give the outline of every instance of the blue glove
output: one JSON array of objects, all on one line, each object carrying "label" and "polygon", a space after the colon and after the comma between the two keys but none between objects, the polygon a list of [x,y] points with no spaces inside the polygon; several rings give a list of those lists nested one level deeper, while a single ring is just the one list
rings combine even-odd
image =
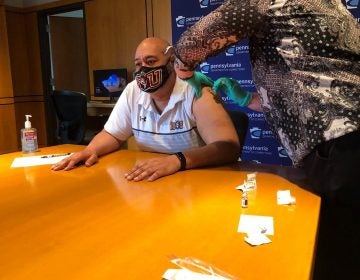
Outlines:
[{"label": "blue glove", "polygon": [[185,81],[191,85],[195,90],[195,93],[196,97],[200,97],[201,95],[201,91],[204,86],[212,87],[214,83],[212,79],[201,73],[202,72],[195,71],[192,77],[188,79],[185,79]]},{"label": "blue glove", "polygon": [[228,96],[240,106],[244,107],[248,105],[251,101],[252,97],[251,93],[241,88],[241,87],[236,80],[229,78],[225,78],[223,77],[216,80],[213,86],[213,90],[217,93],[221,91],[225,93]]},{"label": "blue glove", "polygon": [[192,77],[184,80],[191,85],[195,89],[195,93],[196,97],[201,97],[201,91],[204,86],[212,87],[213,91],[218,94],[221,92],[225,93],[226,95],[240,106],[245,107],[251,102],[252,96],[250,92],[243,90],[236,80],[229,78],[222,77],[216,80],[215,82],[210,78],[200,72],[195,71]]}]

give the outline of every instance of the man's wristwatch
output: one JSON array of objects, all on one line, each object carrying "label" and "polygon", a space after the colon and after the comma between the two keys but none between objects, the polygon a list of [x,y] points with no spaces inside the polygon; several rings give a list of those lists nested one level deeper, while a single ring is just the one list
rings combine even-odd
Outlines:
[{"label": "man's wristwatch", "polygon": [[183,153],[182,152],[178,152],[173,155],[176,155],[180,162],[180,170],[183,171],[181,170],[186,170],[186,159]]}]

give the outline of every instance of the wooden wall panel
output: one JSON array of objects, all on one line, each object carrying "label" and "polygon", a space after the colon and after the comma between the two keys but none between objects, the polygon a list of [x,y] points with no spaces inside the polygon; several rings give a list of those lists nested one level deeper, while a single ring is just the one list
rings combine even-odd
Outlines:
[{"label": "wooden wall panel", "polygon": [[11,61],[11,65],[13,85],[14,95],[18,96],[39,95],[43,95],[41,64],[40,57],[39,37],[37,23],[37,17],[36,13],[26,13],[28,14],[8,11],[6,12],[7,26],[7,30],[10,49],[9,49]]},{"label": "wooden wall panel", "polygon": [[9,52],[6,23],[6,16],[4,6],[0,6],[0,78],[1,76],[0,83],[0,97],[12,97],[13,95],[12,85],[10,61]]},{"label": "wooden wall panel", "polygon": [[28,67],[29,71],[30,83],[28,88],[30,93],[38,95],[43,95],[42,73],[41,66],[39,39],[37,13],[33,12],[34,13],[28,13],[24,14],[25,20],[25,29],[27,46],[27,50],[29,66]]},{"label": "wooden wall panel", "polygon": [[13,92],[12,85],[10,60],[9,56],[9,52],[6,23],[6,16],[4,7],[0,5],[0,153],[5,153],[9,152],[16,151],[18,147],[18,140],[16,131],[15,120],[15,111],[13,101]]},{"label": "wooden wall panel", "polygon": [[167,40],[171,45],[172,43],[172,32],[171,9],[171,0],[152,0],[152,4],[153,32],[153,36],[159,37],[164,39]]},{"label": "wooden wall panel", "polygon": [[20,138],[18,138],[20,129],[24,127],[25,114],[31,114],[33,117],[31,121],[34,127],[38,129],[38,138],[39,146],[46,146],[46,128],[45,124],[44,99],[42,88],[41,67],[39,45],[39,40],[37,28],[37,20],[35,12],[27,14],[11,11],[6,11],[7,33],[8,35],[9,49],[13,86],[15,122],[13,123],[16,135],[18,139],[18,149],[21,148]]},{"label": "wooden wall panel", "polygon": [[15,109],[13,104],[0,104],[0,154],[16,151],[18,150],[18,146],[20,137],[20,132],[17,132],[16,129]]},{"label": "wooden wall panel", "polygon": [[28,89],[30,85],[29,64],[27,50],[26,29],[25,18],[23,14],[14,12],[6,11],[7,27],[7,32],[8,36],[10,57],[12,74],[13,88],[14,94],[19,96],[24,95],[28,95]]},{"label": "wooden wall panel", "polygon": [[124,67],[128,69],[128,77],[131,81],[132,72],[134,71],[134,53],[137,46],[147,35],[146,18],[146,0],[121,1],[115,0],[93,0],[85,3],[87,39],[89,66],[89,74],[91,95],[93,95],[93,70],[97,69],[116,68],[122,68]]},{"label": "wooden wall panel", "polygon": [[89,88],[86,46],[86,41],[84,21],[82,18],[73,18],[67,17],[51,16],[50,19],[51,39],[53,63],[54,67],[55,87],[58,90],[71,90],[83,92],[88,95],[90,95]]}]

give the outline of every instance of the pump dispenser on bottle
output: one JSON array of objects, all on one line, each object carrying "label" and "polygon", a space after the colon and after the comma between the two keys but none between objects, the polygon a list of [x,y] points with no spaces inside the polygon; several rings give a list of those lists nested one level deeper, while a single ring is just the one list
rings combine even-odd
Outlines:
[{"label": "pump dispenser on bottle", "polygon": [[25,124],[25,128],[21,129],[21,133],[22,151],[25,153],[29,153],[34,152],[38,150],[37,133],[36,129],[31,127],[31,122],[29,121],[29,117],[33,117],[30,115],[25,115],[26,119]]}]

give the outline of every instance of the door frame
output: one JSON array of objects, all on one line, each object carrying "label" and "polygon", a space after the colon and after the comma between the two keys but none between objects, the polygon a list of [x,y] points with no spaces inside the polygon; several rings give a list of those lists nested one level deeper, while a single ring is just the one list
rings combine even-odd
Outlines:
[{"label": "door frame", "polygon": [[[53,90],[52,87],[51,58],[50,41],[48,26],[48,16],[78,10],[83,10],[83,19],[85,34],[85,42],[87,41],[86,36],[86,25],[85,6],[83,2],[42,10],[37,13],[39,38],[40,53],[42,76],[42,81],[44,94],[45,106],[45,119],[47,134],[47,146],[57,145],[56,132],[57,122],[55,113],[52,102],[50,96]],[[87,48],[87,44],[85,44],[85,50],[86,58],[88,55]]]}]

